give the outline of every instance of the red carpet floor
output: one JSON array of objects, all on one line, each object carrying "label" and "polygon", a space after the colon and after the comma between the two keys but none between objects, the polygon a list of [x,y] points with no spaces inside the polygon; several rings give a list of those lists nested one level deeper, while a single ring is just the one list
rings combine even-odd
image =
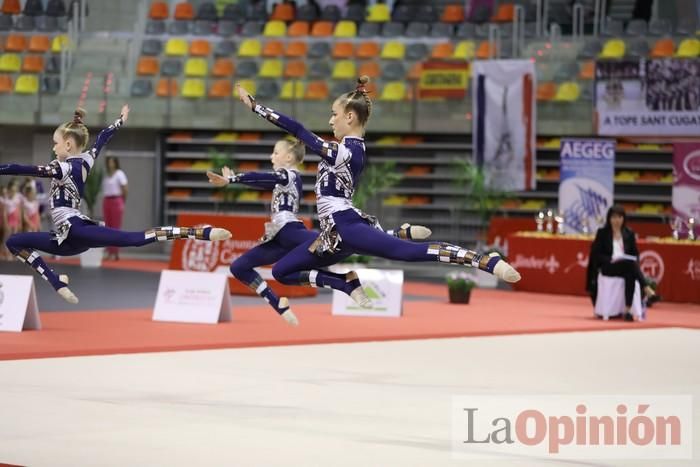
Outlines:
[{"label": "red carpet floor", "polygon": [[233,322],[210,325],[152,322],[152,309],[41,313],[43,330],[18,333],[0,333],[0,360],[89,355],[285,345],[477,336],[557,332],[591,331],[660,327],[679,327],[700,328],[700,305],[661,303],[650,310],[648,320],[641,323],[630,323],[614,320],[605,322],[593,318],[590,303],[586,298],[579,297],[479,289],[474,291],[470,305],[455,305],[447,303],[444,285],[407,283],[403,293],[426,296],[426,300],[405,302],[403,318],[372,318],[331,316],[329,304],[300,305],[294,309],[302,324],[297,329],[288,325],[266,306],[233,307]]}]

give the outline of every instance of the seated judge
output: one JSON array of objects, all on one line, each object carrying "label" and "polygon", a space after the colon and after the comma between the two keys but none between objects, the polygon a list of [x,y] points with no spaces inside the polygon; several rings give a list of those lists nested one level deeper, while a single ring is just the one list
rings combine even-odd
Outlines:
[{"label": "seated judge", "polygon": [[590,294],[594,304],[597,297],[597,281],[598,273],[607,276],[624,278],[625,284],[625,308],[624,319],[631,322],[634,318],[630,312],[632,304],[636,281],[640,284],[640,289],[643,290],[649,304],[659,299],[652,288],[647,283],[638,263],[639,253],[636,242],[636,235],[626,224],[626,214],[624,208],[618,205],[613,205],[608,211],[605,225],[597,231],[595,239],[592,243],[589,258],[586,289]]}]

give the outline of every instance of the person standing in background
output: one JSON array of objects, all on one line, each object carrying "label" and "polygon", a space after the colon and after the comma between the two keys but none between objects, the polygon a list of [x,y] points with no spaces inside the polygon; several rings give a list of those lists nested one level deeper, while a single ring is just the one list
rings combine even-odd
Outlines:
[{"label": "person standing in background", "polygon": [[21,231],[22,223],[22,197],[19,192],[19,181],[13,177],[8,184],[4,200],[6,217],[7,232],[8,236],[17,233]]},{"label": "person standing in background", "polygon": [[[121,229],[128,189],[128,181],[126,175],[120,168],[118,158],[111,156],[106,158],[106,174],[102,181],[103,201],[103,213],[106,226],[115,229]],[[119,260],[119,247],[107,247],[107,259]]]},{"label": "person standing in background", "polygon": [[40,204],[37,198],[37,194],[34,179],[27,179],[22,187],[22,216],[23,232],[39,232],[41,229]]}]

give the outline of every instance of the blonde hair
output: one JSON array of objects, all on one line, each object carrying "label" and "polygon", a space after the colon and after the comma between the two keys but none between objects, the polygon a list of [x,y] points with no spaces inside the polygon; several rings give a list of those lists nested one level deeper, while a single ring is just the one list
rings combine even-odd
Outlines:
[{"label": "blonde hair", "polygon": [[370,99],[365,85],[371,80],[366,74],[357,78],[357,85],[355,90],[345,94],[343,94],[336,100],[343,106],[345,111],[353,111],[357,115],[359,123],[363,127],[366,125],[371,113],[372,107],[372,103]]},{"label": "blonde hair", "polygon": [[79,150],[82,151],[85,149],[88,143],[89,137],[89,133],[88,129],[83,122],[83,120],[86,114],[85,110],[81,108],[77,108],[74,113],[73,120],[62,124],[56,129],[64,139],[72,138]]},{"label": "blonde hair", "polygon": [[302,141],[298,139],[289,137],[290,138],[284,138],[278,141],[286,143],[288,151],[293,155],[295,160],[296,164],[300,164],[303,162],[305,155],[305,146]]}]

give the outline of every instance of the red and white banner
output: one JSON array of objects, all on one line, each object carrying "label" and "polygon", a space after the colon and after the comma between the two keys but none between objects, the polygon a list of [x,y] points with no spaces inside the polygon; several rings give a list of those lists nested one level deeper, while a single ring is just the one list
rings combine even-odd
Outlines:
[{"label": "red and white banner", "polygon": [[536,109],[536,75],[534,63],[529,60],[491,60],[473,62],[472,66],[473,90],[473,134],[474,156],[476,163],[484,169],[487,184],[491,187],[503,191],[515,191],[535,189]]},{"label": "red and white banner", "polygon": [[[229,275],[229,287],[232,294],[247,295],[256,295],[249,288],[231,276],[229,269],[231,263],[237,258],[258,244],[260,238],[264,232],[264,223],[270,219],[266,216],[234,215],[178,214],[177,225],[193,227],[207,225],[228,229],[232,234],[232,239],[220,242],[213,242],[194,240],[186,240],[174,242],[170,260],[169,268],[176,270],[223,273]],[[268,278],[263,269],[261,274],[279,296],[295,297],[304,296],[315,296],[317,292],[315,288],[303,286],[287,286]],[[303,219],[306,226],[310,228],[312,222],[308,219]]]}]

